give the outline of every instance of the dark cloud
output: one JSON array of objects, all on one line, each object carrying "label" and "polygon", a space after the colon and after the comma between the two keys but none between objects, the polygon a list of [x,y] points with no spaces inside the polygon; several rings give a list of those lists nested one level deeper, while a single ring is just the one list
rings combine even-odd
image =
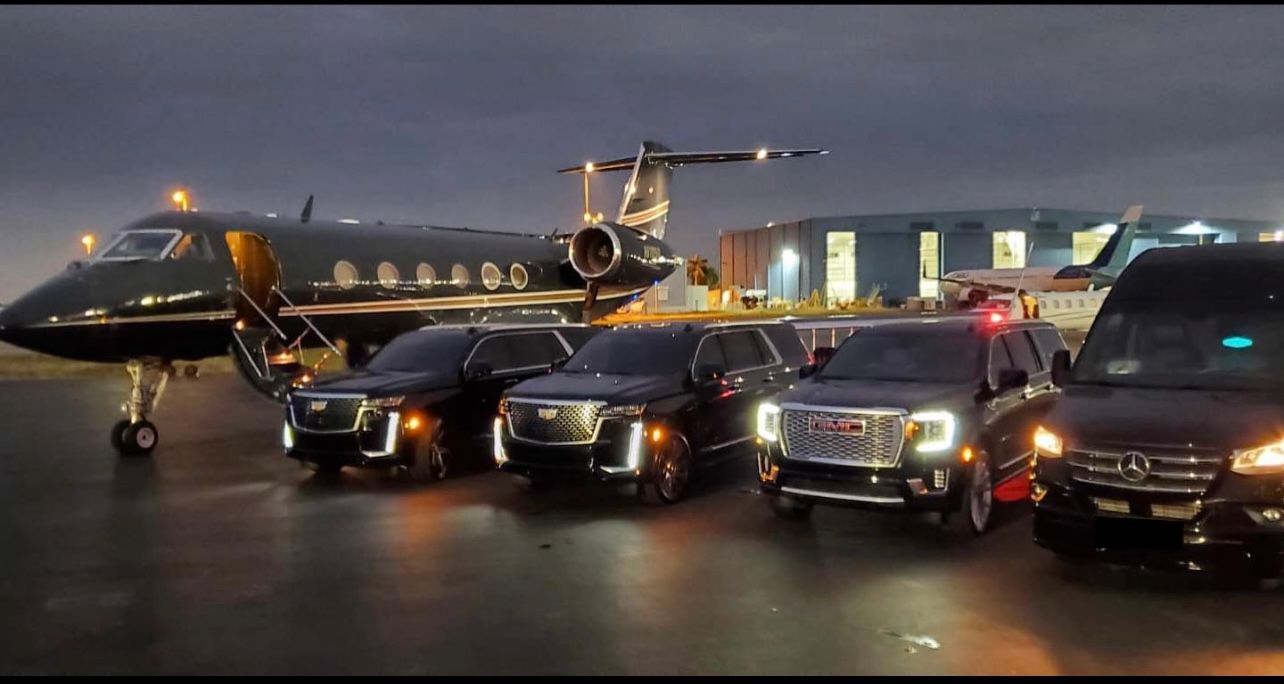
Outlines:
[{"label": "dark cloud", "polygon": [[[163,205],[163,191],[176,183],[191,184],[204,208],[294,211],[315,191],[320,214],[515,229],[572,228],[580,211],[576,183],[550,171],[571,162],[629,154],[644,137],[682,148],[824,145],[835,151],[827,158],[756,166],[683,169],[676,189],[671,238],[680,251],[713,253],[717,230],[803,216],[880,211],[1033,205],[1113,209],[1139,200],[1158,211],[1271,219],[1284,213],[1279,160],[1284,153],[1283,12],[1276,8],[840,8],[836,7],[400,8],[341,7],[169,8],[0,8],[0,230],[3,236],[0,299],[9,300],[74,255],[79,231],[104,232]],[[595,186],[598,209],[612,210],[622,178],[600,178]]]}]

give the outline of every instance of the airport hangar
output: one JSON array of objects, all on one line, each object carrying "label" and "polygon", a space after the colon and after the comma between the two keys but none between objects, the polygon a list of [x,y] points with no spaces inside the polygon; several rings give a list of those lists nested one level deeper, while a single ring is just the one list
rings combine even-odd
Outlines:
[{"label": "airport hangar", "polygon": [[[881,287],[885,303],[896,303],[913,296],[936,298],[938,290],[937,276],[960,270],[1077,264],[1090,262],[1113,231],[1122,210],[1098,211],[1028,208],[817,217],[749,229],[719,232],[719,275],[724,287],[733,285],[742,290],[766,291],[768,299],[806,299],[815,289],[829,304],[868,295],[875,286]],[[1283,222],[1142,214],[1130,256],[1154,247],[1252,241],[1284,241]]]}]

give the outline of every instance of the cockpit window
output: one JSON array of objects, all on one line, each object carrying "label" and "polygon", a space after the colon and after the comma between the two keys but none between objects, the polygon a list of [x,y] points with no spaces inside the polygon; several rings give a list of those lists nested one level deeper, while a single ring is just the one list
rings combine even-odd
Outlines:
[{"label": "cockpit window", "polygon": [[165,257],[182,235],[181,231],[164,229],[146,229],[140,230],[125,231],[116,235],[112,242],[95,258],[99,260],[134,260],[138,259],[157,260]]},{"label": "cockpit window", "polygon": [[182,236],[168,254],[168,258],[175,260],[185,259],[190,260],[213,261],[213,254],[206,236],[200,233],[189,233]]}]

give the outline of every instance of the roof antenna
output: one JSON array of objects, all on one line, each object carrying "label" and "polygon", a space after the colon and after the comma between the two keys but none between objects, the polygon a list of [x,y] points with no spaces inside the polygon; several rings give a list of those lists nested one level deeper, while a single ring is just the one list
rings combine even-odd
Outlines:
[{"label": "roof antenna", "polygon": [[312,213],[314,196],[310,194],[301,213],[301,222],[306,223],[310,221]]}]

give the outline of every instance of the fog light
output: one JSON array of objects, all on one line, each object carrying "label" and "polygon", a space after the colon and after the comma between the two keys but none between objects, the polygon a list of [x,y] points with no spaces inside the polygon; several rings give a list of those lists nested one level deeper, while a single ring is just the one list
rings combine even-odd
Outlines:
[{"label": "fog light", "polygon": [[935,489],[945,489],[948,481],[948,471],[943,469],[934,469],[933,485]]},{"label": "fog light", "polygon": [[1266,520],[1273,523],[1278,522],[1282,519],[1284,519],[1284,512],[1276,508],[1269,508],[1262,511],[1262,517]]}]

